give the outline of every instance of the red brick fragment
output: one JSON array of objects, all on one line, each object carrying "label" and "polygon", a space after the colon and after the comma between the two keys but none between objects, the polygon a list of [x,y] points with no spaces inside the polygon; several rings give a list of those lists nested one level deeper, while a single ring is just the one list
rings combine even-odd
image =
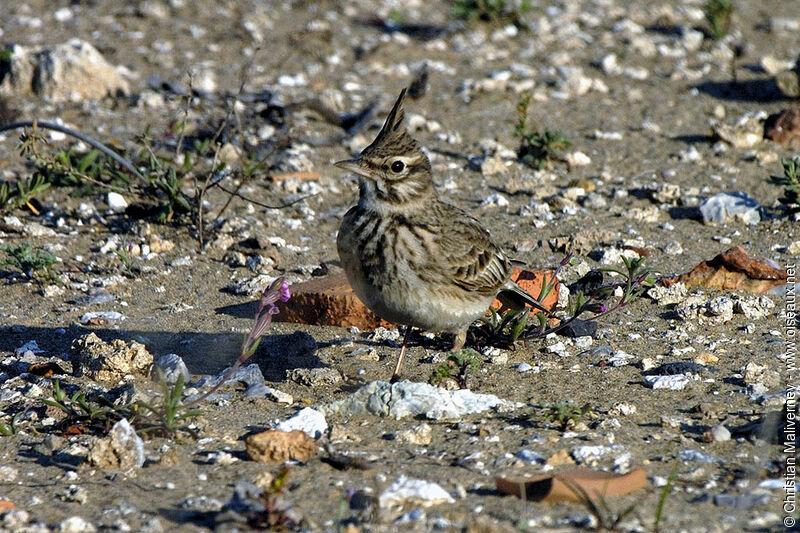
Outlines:
[{"label": "red brick fragment", "polygon": [[794,148],[800,148],[800,108],[787,108],[778,113],[769,116],[765,122],[765,130],[764,137],[787,147]]},{"label": "red brick fragment", "polygon": [[761,294],[777,286],[786,285],[788,274],[786,270],[775,267],[764,260],[753,258],[741,247],[736,246],[709,260],[701,262],[690,271],[681,275],[669,278],[662,278],[660,283],[665,286],[669,286],[677,282],[682,282],[688,287],[702,286],[714,289],[727,290],[741,290],[752,293]]},{"label": "red brick fragment", "polygon": [[[281,313],[275,319],[285,322],[300,323],[319,326],[328,325],[342,327],[355,326],[363,330],[373,329],[379,326],[388,327],[392,325],[382,319],[366,307],[357,297],[350,286],[344,273],[339,273],[296,284],[291,287],[292,298],[287,302],[279,304]],[[545,276],[552,277],[554,271],[545,269],[535,270],[521,270],[515,268],[511,278],[534,296],[538,298]],[[550,309],[554,308],[558,298],[558,280],[555,287],[542,303]],[[492,305],[495,309],[500,308],[500,302],[496,300]]]}]

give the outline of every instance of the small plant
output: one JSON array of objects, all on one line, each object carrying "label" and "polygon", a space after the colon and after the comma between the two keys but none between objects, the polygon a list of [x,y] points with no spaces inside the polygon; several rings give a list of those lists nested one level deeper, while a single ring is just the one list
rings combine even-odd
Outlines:
[{"label": "small plant", "polygon": [[163,384],[163,398],[160,406],[156,407],[146,402],[138,401],[135,405],[141,410],[146,411],[146,415],[135,422],[134,426],[141,435],[172,435],[182,431],[196,437],[196,432],[182,422],[199,417],[201,413],[195,410],[184,410],[181,402],[185,384],[183,375],[180,373],[175,383],[170,385],[164,379],[163,373],[159,370],[159,379]]},{"label": "small plant", "polygon": [[19,181],[12,183],[4,181],[0,183],[0,212],[15,209],[26,205],[33,213],[38,215],[40,211],[30,202],[37,196],[49,188],[51,186],[41,174],[35,174],[23,181]]},{"label": "small plant", "polygon": [[436,368],[429,379],[429,383],[433,385],[441,386],[447,381],[452,381],[458,384],[459,388],[467,388],[467,376],[470,370],[475,371],[479,369],[480,365],[480,354],[473,349],[462,349],[449,354],[445,363],[443,363]]},{"label": "small plant", "polygon": [[0,423],[0,436],[12,436],[18,434],[19,429],[17,425],[17,421],[22,414],[21,412],[12,416],[8,423]]},{"label": "small plant", "polygon": [[131,256],[127,251],[122,248],[118,248],[114,252],[118,259],[120,263],[120,268],[126,276],[130,277],[134,277],[135,273],[133,269],[133,262]]},{"label": "small plant", "polygon": [[548,417],[550,421],[557,424],[561,432],[565,432],[568,429],[575,426],[584,415],[594,411],[589,404],[579,407],[574,405],[570,402],[559,402],[552,406],[548,410]]},{"label": "small plant", "polygon": [[527,114],[532,95],[528,92],[523,95],[517,105],[517,111],[518,119],[514,129],[514,136],[520,139],[520,144],[517,151],[518,158],[527,165],[538,170],[551,166],[553,161],[561,158],[561,151],[570,147],[573,143],[560,131],[553,131],[546,129],[543,133],[529,128]]},{"label": "small plant", "polygon": [[29,279],[53,278],[51,268],[57,261],[57,257],[51,253],[39,248],[34,249],[29,243],[24,243],[19,245],[6,245],[0,248],[8,257],[0,263],[0,265],[8,265],[16,267]]},{"label": "small plant", "polygon": [[71,397],[62,389],[59,380],[55,380],[53,387],[53,395],[51,399],[41,399],[43,404],[59,409],[65,415],[59,425],[64,433],[82,433],[91,432],[97,434],[106,434],[113,424],[124,418],[132,418],[132,411],[126,406],[115,406],[100,396],[97,401],[87,399],[85,395],[77,391]]},{"label": "small plant", "polygon": [[659,498],[656,509],[656,513],[654,519],[653,529],[654,533],[658,533],[661,531],[660,526],[660,522],[662,518],[666,501],[671,491],[677,472],[680,463],[676,460],[666,483],[662,489]]},{"label": "small plant", "polygon": [[471,342],[477,346],[502,346],[509,349],[514,347],[515,343],[519,340],[526,327],[529,314],[527,310],[507,310],[501,314],[491,307],[489,319],[479,327],[470,330]]},{"label": "small plant", "polygon": [[82,433],[105,435],[115,423],[125,417],[141,436],[162,435],[172,435],[182,431],[195,436],[195,432],[186,426],[179,423],[197,417],[201,413],[194,411],[181,412],[182,408],[180,401],[184,387],[182,376],[174,385],[164,384],[163,400],[159,408],[142,401],[138,401],[123,405],[115,405],[101,396],[89,398],[79,391],[69,396],[62,389],[58,380],[54,382],[53,398],[40,400],[46,405],[57,408],[65,415],[59,424],[62,431],[69,434]]},{"label": "small plant", "polygon": [[711,33],[715,39],[720,39],[726,35],[730,30],[734,8],[731,0],[709,0],[704,4],[703,9],[707,23],[708,22]]},{"label": "small plant", "polygon": [[780,202],[786,205],[792,210],[800,210],[800,155],[790,159],[781,158],[781,163],[783,170],[783,177],[773,179],[784,188],[784,192],[783,197],[779,198]]},{"label": "small plant", "polygon": [[253,514],[248,520],[248,525],[255,529],[266,531],[282,531],[289,530],[297,525],[297,521],[289,503],[282,496],[283,490],[287,483],[290,471],[288,467],[284,466],[270,483],[268,488],[263,492],[264,504],[264,510]]},{"label": "small plant", "polygon": [[622,521],[633,512],[640,502],[638,500],[623,510],[618,512],[611,509],[603,495],[605,490],[601,493],[591,496],[579,485],[570,481],[562,480],[570,491],[577,496],[579,500],[595,518],[597,522],[597,529],[600,531],[617,531]]},{"label": "small plant", "polygon": [[531,0],[453,0],[451,4],[451,15],[455,17],[472,21],[475,20],[481,20],[487,22],[492,22],[507,21],[519,24],[526,13],[531,10],[532,4]]}]

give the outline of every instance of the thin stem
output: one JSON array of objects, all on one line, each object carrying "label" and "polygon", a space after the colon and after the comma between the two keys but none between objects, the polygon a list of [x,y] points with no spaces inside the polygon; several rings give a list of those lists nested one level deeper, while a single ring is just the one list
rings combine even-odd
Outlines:
[{"label": "thin stem", "polygon": [[22,128],[32,127],[35,129],[40,127],[67,134],[89,144],[109,157],[110,157],[131,173],[143,181],[144,183],[149,184],[147,180],[135,167],[130,161],[124,158],[100,142],[89,136],[55,123],[34,120],[32,121],[19,121],[0,126],[0,132]]}]

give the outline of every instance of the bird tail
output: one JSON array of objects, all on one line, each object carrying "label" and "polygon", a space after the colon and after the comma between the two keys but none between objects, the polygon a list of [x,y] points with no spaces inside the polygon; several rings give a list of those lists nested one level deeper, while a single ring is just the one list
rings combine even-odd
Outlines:
[{"label": "bird tail", "polygon": [[524,309],[526,304],[546,313],[549,315],[551,311],[524,289],[515,283],[509,280],[502,288],[497,297],[502,304],[513,309],[518,310]]}]

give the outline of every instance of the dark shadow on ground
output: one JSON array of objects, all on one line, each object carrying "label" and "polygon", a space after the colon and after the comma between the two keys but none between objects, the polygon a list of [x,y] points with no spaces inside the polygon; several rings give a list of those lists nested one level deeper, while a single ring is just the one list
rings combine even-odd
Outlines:
[{"label": "dark shadow on ground", "polygon": [[[27,327],[22,328],[11,326],[0,327],[0,351],[11,352],[34,338],[46,355],[56,356],[69,353],[72,342],[83,335],[94,333],[106,342],[117,339],[142,342],[155,357],[169,353],[176,353],[181,356],[192,374],[216,374],[232,364],[238,356],[245,335],[241,333],[216,333],[189,331],[176,332],[160,331],[147,331],[101,328],[86,328],[74,324],[67,328]],[[257,350],[248,363],[257,363],[268,381],[285,381],[286,371],[298,368],[314,368],[326,366],[316,354],[318,346],[311,334],[301,331],[286,334],[276,332],[265,336]]]},{"label": "dark shadow on ground", "polygon": [[773,78],[739,81],[735,81],[731,80],[722,82],[710,81],[700,83],[694,86],[699,91],[718,99],[736,101],[743,101],[765,103],[787,100],[787,97],[781,92]]},{"label": "dark shadow on ground", "polygon": [[675,141],[682,142],[688,144],[692,144],[709,143],[713,142],[714,137],[712,135],[692,134],[685,135],[681,135],[670,138]]}]

